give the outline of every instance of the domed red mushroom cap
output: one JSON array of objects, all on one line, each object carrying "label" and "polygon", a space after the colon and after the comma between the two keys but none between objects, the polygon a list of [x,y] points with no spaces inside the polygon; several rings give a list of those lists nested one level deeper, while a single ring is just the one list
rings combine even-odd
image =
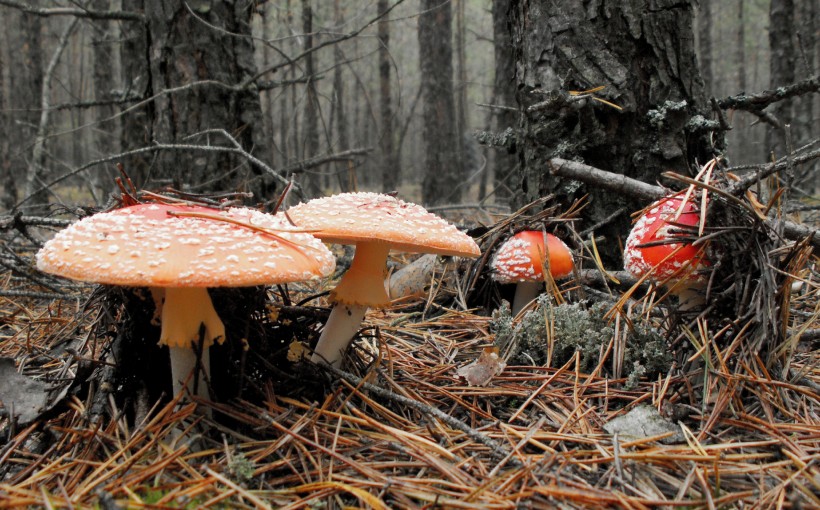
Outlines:
[{"label": "domed red mushroom cap", "polygon": [[[686,264],[690,265],[695,271],[684,271],[693,278],[699,278],[694,273],[698,269],[708,265],[707,258],[702,247],[696,246],[684,239],[689,235],[681,230],[687,227],[697,227],[700,221],[700,211],[691,199],[685,202],[680,194],[670,197],[666,197],[652,204],[644,215],[640,217],[634,226],[626,241],[624,255],[624,268],[634,275],[640,277],[651,273],[656,280],[663,280],[677,275]],[[677,238],[681,238],[681,242],[673,242]]]},{"label": "domed red mushroom cap", "polygon": [[[543,282],[543,268],[547,253],[549,254],[549,269],[553,278],[561,278],[568,275],[572,272],[574,265],[571,251],[562,240],[551,234],[545,234],[540,231],[522,231],[507,240],[497,251],[491,266],[494,271],[493,278],[500,283]],[[544,240],[545,236],[547,245],[545,249]]]}]

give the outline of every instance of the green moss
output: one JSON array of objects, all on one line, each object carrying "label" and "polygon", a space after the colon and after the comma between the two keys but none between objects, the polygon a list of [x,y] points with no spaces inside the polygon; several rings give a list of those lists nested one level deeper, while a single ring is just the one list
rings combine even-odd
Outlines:
[{"label": "green moss", "polygon": [[[492,329],[500,352],[507,354],[510,364],[523,364],[561,366],[579,353],[581,370],[587,372],[593,370],[599,363],[615,333],[614,324],[604,318],[609,306],[594,303],[590,308],[578,303],[553,305],[548,296],[542,294],[535,309],[525,314],[517,324],[513,322],[508,305],[504,305],[493,313]],[[671,355],[666,341],[658,330],[639,320],[633,320],[633,327],[627,335],[623,364],[628,388],[636,385],[640,378],[666,372],[671,364]],[[551,348],[553,357],[548,359]]]}]

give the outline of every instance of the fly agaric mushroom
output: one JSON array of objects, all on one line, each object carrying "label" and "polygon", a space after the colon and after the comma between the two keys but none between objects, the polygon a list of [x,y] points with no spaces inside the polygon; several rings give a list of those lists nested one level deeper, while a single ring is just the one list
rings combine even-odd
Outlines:
[{"label": "fly agaric mushroom", "polygon": [[427,211],[423,207],[383,194],[360,192],[340,194],[312,200],[289,209],[286,214],[298,227],[310,230],[312,234],[327,243],[356,244],[356,251],[350,267],[330,295],[335,304],[312,356],[312,362],[322,362],[338,367],[341,363],[343,353],[357,331],[369,307],[385,307],[390,301],[385,286],[386,261],[390,250],[417,253],[431,253],[474,258],[480,254],[479,248],[471,238],[443,219]]},{"label": "fly agaric mushroom", "polygon": [[697,271],[709,265],[704,246],[695,246],[687,240],[692,236],[683,230],[690,228],[696,228],[701,220],[700,211],[691,199],[684,201],[683,195],[679,194],[664,198],[650,205],[645,213],[636,222],[625,243],[624,266],[627,271],[639,278],[650,278],[656,282],[664,282],[679,299],[679,309],[683,311],[690,310],[702,306],[704,299],[702,292],[705,280]]},{"label": "fly agaric mushroom", "polygon": [[552,234],[532,230],[518,232],[499,247],[492,262],[493,278],[496,282],[504,284],[515,283],[516,289],[511,311],[514,316],[537,296],[544,281],[543,267],[548,267],[551,277],[557,279],[567,276],[573,271],[574,265],[571,251],[563,241]]},{"label": "fly agaric mushroom", "polygon": [[196,367],[197,357],[194,347],[203,329],[200,378],[188,384],[203,399],[209,400],[206,379],[209,375],[208,349],[215,342],[222,343],[225,339],[225,329],[212,304],[207,287],[241,287],[306,280],[332,273],[336,260],[321,242],[308,234],[283,231],[292,228],[280,218],[247,208],[219,210],[198,206],[145,203],[89,216],[59,232],[37,253],[37,267],[42,271],[81,281],[133,287],[149,287],[157,303],[161,324],[160,344],[169,346],[174,395],[184,387],[182,383]]}]

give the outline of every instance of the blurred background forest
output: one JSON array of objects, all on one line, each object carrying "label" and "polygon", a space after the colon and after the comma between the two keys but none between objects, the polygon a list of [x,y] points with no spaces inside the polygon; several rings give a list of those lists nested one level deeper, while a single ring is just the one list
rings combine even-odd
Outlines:
[{"label": "blurred background forest", "polygon": [[[0,157],[3,209],[31,207],[47,199],[41,190],[57,180],[47,201],[89,205],[104,203],[117,172],[115,163],[122,162],[139,187],[155,188],[168,184],[183,185],[193,190],[248,188],[269,202],[285,180],[295,174],[307,197],[347,190],[399,190],[403,197],[429,204],[480,203],[506,207],[516,190],[516,157],[479,143],[476,132],[501,133],[519,123],[507,18],[509,0],[333,1],[288,0],[272,2],[189,2],[187,9],[203,30],[148,43],[150,67],[134,56],[145,57],[142,9],[148,14],[150,1],[57,1],[29,4],[5,0],[0,2]],[[694,34],[707,96],[719,98],[769,89],[811,78],[817,70],[817,0],[730,0],[698,4]],[[246,94],[236,94],[241,125],[230,126],[230,136],[284,180],[254,168],[245,157],[219,160],[220,154],[190,146],[233,146],[223,133],[194,129],[213,124],[203,111],[223,102],[199,86],[172,94],[190,94],[203,109],[174,107],[173,119],[165,121],[175,143],[184,147],[155,150],[161,129],[145,130],[145,119],[164,107],[162,83],[193,82],[201,72],[196,61],[171,66],[154,60],[160,42],[172,53],[175,45],[196,44],[205,52],[225,49],[224,68],[205,70],[213,79],[244,84]],[[728,157],[732,164],[761,163],[784,154],[771,130],[771,122],[790,122],[793,148],[816,138],[820,101],[813,93],[775,104],[773,114],[729,110]],[[810,194],[817,183],[810,164],[794,186]],[[214,8],[233,9],[222,27],[210,25]],[[440,105],[421,92],[426,79],[444,100]],[[179,167],[206,169],[202,175],[173,173]],[[441,155],[440,166],[432,166],[426,156],[433,152]],[[438,113],[442,123],[428,120]]]}]

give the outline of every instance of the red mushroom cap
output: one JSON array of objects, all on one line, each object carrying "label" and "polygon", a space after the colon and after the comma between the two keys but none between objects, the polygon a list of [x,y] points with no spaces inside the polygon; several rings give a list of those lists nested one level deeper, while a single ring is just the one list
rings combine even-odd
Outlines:
[{"label": "red mushroom cap", "polygon": [[[675,276],[688,263],[695,271],[709,263],[702,247],[694,246],[689,242],[662,242],[676,239],[690,237],[688,233],[679,231],[686,227],[696,227],[700,221],[700,212],[692,199],[684,203],[682,195],[675,195],[670,197],[666,197],[652,204],[646,213],[638,219],[626,241],[624,255],[624,268],[638,278],[651,272],[656,279],[661,280]],[[698,279],[693,270],[689,272],[689,279]]]},{"label": "red mushroom cap", "polygon": [[493,278],[500,283],[514,283],[543,281],[543,268],[547,253],[549,253],[549,266],[551,275],[555,278],[561,278],[571,273],[574,266],[572,254],[570,250],[564,242],[552,234],[546,234],[547,245],[545,250],[544,241],[545,234],[540,231],[522,231],[507,240],[497,251],[492,264],[494,272]]}]

